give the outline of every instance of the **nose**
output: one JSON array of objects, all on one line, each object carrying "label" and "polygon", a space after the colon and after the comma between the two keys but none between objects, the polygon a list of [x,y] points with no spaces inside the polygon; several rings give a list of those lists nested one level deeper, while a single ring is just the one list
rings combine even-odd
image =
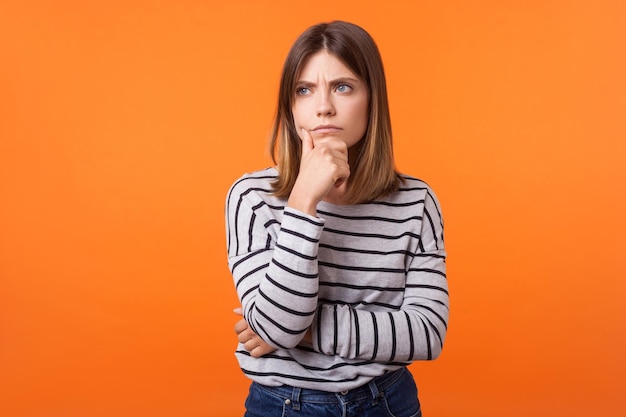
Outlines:
[{"label": "nose", "polygon": [[317,108],[316,112],[318,117],[329,116],[335,114],[335,110],[331,95],[326,92],[321,92],[318,96]]}]

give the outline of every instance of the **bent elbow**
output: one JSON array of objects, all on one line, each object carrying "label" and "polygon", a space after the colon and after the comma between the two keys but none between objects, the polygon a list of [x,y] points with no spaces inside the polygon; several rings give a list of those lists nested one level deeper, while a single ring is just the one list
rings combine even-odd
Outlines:
[{"label": "bent elbow", "polygon": [[427,360],[434,360],[440,357],[441,354],[443,350],[443,348],[445,337],[445,332],[441,334],[441,339],[439,339],[431,343],[431,348]]},{"label": "bent elbow", "polygon": [[442,352],[442,347],[438,347],[438,349],[435,349],[431,350],[431,354],[429,358],[426,360],[431,360],[429,361],[435,360],[439,358]]}]

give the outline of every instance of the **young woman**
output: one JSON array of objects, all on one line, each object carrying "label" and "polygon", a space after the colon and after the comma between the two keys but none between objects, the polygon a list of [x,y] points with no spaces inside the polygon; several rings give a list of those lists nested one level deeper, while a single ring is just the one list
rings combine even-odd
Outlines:
[{"label": "young woman", "polygon": [[416,178],[398,173],[395,169],[385,77],[379,51],[368,33],[354,24],[337,21],[311,26],[296,41],[287,56],[282,73],[277,111],[271,142],[276,167],[243,175],[229,190],[226,205],[228,259],[244,317],[235,325],[239,343],[236,353],[242,371],[253,380],[246,403],[246,416],[422,416],[416,386],[406,367],[414,360],[433,360],[440,354],[446,333],[449,309],[442,219],[438,201],[428,185]]}]

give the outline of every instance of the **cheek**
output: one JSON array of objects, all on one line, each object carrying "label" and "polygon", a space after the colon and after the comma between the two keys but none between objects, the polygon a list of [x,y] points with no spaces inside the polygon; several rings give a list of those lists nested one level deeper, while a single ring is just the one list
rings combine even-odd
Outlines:
[{"label": "cheek", "polygon": [[303,116],[302,118],[303,110],[303,109],[301,105],[297,106],[295,104],[292,108],[292,117],[296,128],[300,128],[300,126],[303,122]]},{"label": "cheek", "polygon": [[357,115],[355,115],[361,123],[361,126],[364,134],[369,122],[369,105],[368,107],[367,104],[360,108]]},{"label": "cheek", "polygon": [[301,134],[302,134],[301,130],[305,125],[303,121],[298,117],[298,113],[296,112],[294,107],[294,109],[292,109],[292,117],[293,127],[294,127],[299,139],[302,140],[302,138]]}]

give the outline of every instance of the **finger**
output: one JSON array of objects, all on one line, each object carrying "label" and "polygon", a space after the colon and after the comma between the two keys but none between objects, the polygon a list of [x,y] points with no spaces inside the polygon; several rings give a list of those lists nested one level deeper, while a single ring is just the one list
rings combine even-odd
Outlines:
[{"label": "finger", "polygon": [[239,333],[237,334],[237,338],[239,342],[244,343],[250,340],[255,339],[260,339],[260,337],[249,327],[247,327]]},{"label": "finger", "polygon": [[236,334],[239,334],[245,331],[249,327],[248,324],[245,319],[241,319],[235,324],[234,329]]},{"label": "finger", "polygon": [[350,176],[350,169],[347,169],[343,175],[339,176],[333,185],[337,188],[341,187],[341,185],[347,181],[349,176]]},{"label": "finger", "polygon": [[311,151],[314,147],[313,139],[309,131],[303,128],[302,129],[302,154],[305,155]]},{"label": "finger", "polygon": [[258,346],[250,351],[251,356],[257,358],[273,352],[276,350],[275,348],[265,342],[263,342]]},{"label": "finger", "polygon": [[250,341],[251,340],[258,339],[258,337],[252,330],[248,329],[245,330],[238,334],[237,338],[240,343],[246,343]]},{"label": "finger", "polygon": [[238,308],[233,309],[233,312],[238,315],[243,316],[243,309],[240,307],[236,307]]},{"label": "finger", "polygon": [[348,162],[346,158],[341,154],[334,154],[332,163],[333,165],[332,174],[334,181],[334,187],[339,187],[346,182],[350,175],[350,167]]},{"label": "finger", "polygon": [[265,349],[261,346],[258,346],[249,351],[251,356],[255,358],[257,358],[261,357],[267,353],[272,352]]},{"label": "finger", "polygon": [[244,348],[249,352],[250,352],[258,347],[259,347],[259,343],[258,339],[254,338],[256,339],[251,339],[243,343]]},{"label": "finger", "polygon": [[238,334],[237,337],[238,342],[243,343],[245,343],[252,339],[254,337],[249,332],[245,331]]}]

